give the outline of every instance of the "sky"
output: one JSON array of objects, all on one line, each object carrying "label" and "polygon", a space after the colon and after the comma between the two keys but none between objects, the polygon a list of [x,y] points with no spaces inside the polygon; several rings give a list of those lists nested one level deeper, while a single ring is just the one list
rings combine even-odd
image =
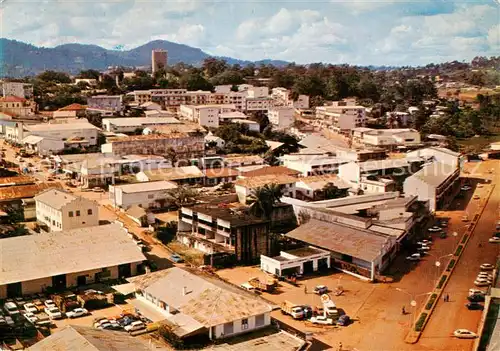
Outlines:
[{"label": "sky", "polygon": [[313,62],[344,63],[359,65],[420,65],[457,60],[470,60],[476,56],[500,56],[500,0],[285,0],[144,0],[140,1],[118,0],[0,0],[0,36],[46,47],[69,43],[95,44],[110,49],[128,50],[156,39],[163,39],[200,48],[211,55],[226,56],[247,60],[278,59],[304,64]]}]

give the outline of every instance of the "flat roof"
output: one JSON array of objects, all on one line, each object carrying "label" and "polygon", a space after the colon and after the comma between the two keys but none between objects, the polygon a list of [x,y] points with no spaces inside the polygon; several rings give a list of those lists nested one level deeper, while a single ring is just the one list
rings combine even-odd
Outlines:
[{"label": "flat roof", "polygon": [[260,176],[248,177],[236,180],[235,184],[241,186],[248,188],[256,188],[261,187],[267,184],[279,184],[277,185],[286,184],[290,184],[298,182],[298,178],[290,175],[284,174],[278,174],[276,175],[272,174],[269,175],[264,175]]},{"label": "flat roof", "polygon": [[132,117],[128,118],[106,118],[102,121],[109,121],[109,123],[114,125],[123,127],[128,126],[140,126],[144,125],[165,124],[178,124],[182,123],[177,119],[172,117]]},{"label": "flat roof", "polygon": [[458,172],[458,168],[442,163],[438,162],[434,162],[425,166],[420,170],[412,175],[412,177],[416,177],[428,184],[435,187],[439,186],[449,178],[453,173]]},{"label": "flat roof", "polygon": [[305,341],[282,330],[278,331],[274,328],[265,328],[255,331],[235,336],[214,346],[210,346],[210,350],[225,351],[294,351],[301,350],[306,343]]},{"label": "flat roof", "polygon": [[287,237],[309,244],[364,260],[368,262],[372,262],[382,254],[383,247],[387,244],[387,238],[381,235],[377,235],[369,231],[336,223],[331,223],[322,221],[315,219],[310,219],[308,222],[286,234]]},{"label": "flat roof", "polygon": [[100,130],[97,127],[87,122],[77,122],[75,123],[49,123],[43,124],[25,125],[25,128],[29,131],[35,132],[40,131],[74,130],[89,129]]},{"label": "flat roof", "polygon": [[268,221],[254,216],[248,213],[244,210],[240,210],[231,208],[216,206],[218,205],[206,204],[202,204],[189,207],[184,207],[194,212],[200,213],[219,219],[226,221],[230,223],[232,227],[244,226],[248,225],[264,223],[268,222]]},{"label": "flat roof", "polygon": [[56,189],[51,189],[43,192],[39,194],[35,197],[35,201],[41,202],[53,208],[60,209],[64,206],[73,201],[77,199],[78,197],[68,192],[62,190]]},{"label": "flat roof", "polygon": [[328,253],[324,251],[313,247],[302,247],[304,248],[299,248],[287,251],[284,253],[299,257],[306,257],[319,254],[323,254]]},{"label": "flat roof", "polygon": [[324,188],[327,184],[332,183],[337,187],[341,189],[347,189],[352,187],[349,184],[340,178],[335,174],[325,174],[327,175],[322,175],[303,177],[298,178],[297,182],[296,187],[300,187],[299,183],[302,183],[308,187],[312,190],[320,190]]},{"label": "flat roof", "polygon": [[158,181],[154,181],[136,183],[121,185],[117,185],[113,187],[116,189],[121,189],[125,193],[135,193],[155,191],[159,191],[173,189],[177,188],[177,184],[167,181],[162,180]]},{"label": "flat roof", "polygon": [[246,171],[241,171],[241,175],[245,177],[251,177],[267,175],[291,175],[296,176],[300,174],[301,172],[294,170],[284,166],[270,166],[268,167],[263,167],[258,169]]},{"label": "flat roof", "polygon": [[224,162],[227,163],[232,163],[236,162],[241,163],[248,163],[255,162],[262,163],[264,162],[263,158],[258,155],[228,155],[224,157]]},{"label": "flat roof", "polygon": [[194,178],[203,178],[204,176],[203,172],[199,168],[195,166],[187,166],[183,167],[179,167],[159,169],[148,171],[142,172],[147,176],[150,181],[159,180],[178,180]]},{"label": "flat roof", "polygon": [[54,232],[37,235],[31,235],[2,239],[0,243],[0,285],[27,281],[60,275],[117,266],[121,264],[139,262],[146,260],[140,249],[128,236],[125,230],[117,223],[106,225]]}]

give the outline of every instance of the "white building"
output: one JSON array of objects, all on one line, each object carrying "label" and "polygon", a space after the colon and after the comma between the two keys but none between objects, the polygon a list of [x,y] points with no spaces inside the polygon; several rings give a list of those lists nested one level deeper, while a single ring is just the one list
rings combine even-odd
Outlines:
[{"label": "white building", "polygon": [[30,135],[59,139],[64,141],[66,147],[77,146],[88,146],[97,145],[97,140],[99,129],[93,125],[87,122],[78,122],[74,123],[50,123],[46,124],[24,125],[23,138]]},{"label": "white building", "polygon": [[407,158],[411,158],[420,157],[427,160],[431,160],[435,161],[449,165],[453,167],[460,167],[463,160],[460,153],[452,151],[448,149],[439,147],[430,147],[426,148],[417,150],[407,153]]},{"label": "white building", "polygon": [[381,129],[359,128],[355,128],[353,131],[353,139],[358,142],[367,145],[380,147],[413,146],[419,145],[421,141],[420,133],[414,129]]},{"label": "white building", "polygon": [[300,172],[302,176],[308,176],[333,173],[337,173],[340,165],[347,163],[348,161],[343,159],[326,155],[326,154],[319,153],[317,154],[289,154],[281,157],[281,163],[286,167]]},{"label": "white building", "polygon": [[249,87],[246,91],[246,94],[247,98],[252,98],[250,99],[257,98],[267,98],[269,95],[269,88],[264,86],[263,87],[259,87],[251,86],[253,87]]},{"label": "white building", "polygon": [[275,107],[268,110],[268,117],[269,121],[275,128],[279,130],[288,128],[292,126],[295,120],[294,113],[294,107]]},{"label": "white building", "polygon": [[51,288],[61,290],[107,280],[113,280],[138,274],[138,268],[146,259],[136,244],[131,240],[122,226],[118,224],[109,224],[100,226],[81,228],[37,235],[29,235],[3,239],[0,248],[0,272],[0,299],[10,298],[44,292]]},{"label": "white building", "polygon": [[51,231],[60,231],[95,226],[99,226],[99,207],[96,202],[60,190],[50,189],[39,194],[34,198],[36,205],[36,216],[38,221],[48,226]]},{"label": "white building", "polygon": [[247,97],[246,100],[246,104],[245,109],[248,111],[266,111],[273,107],[274,105],[274,99],[273,99],[269,97],[254,97],[256,98]]},{"label": "white building", "polygon": [[225,167],[233,168],[249,166],[264,165],[264,159],[258,155],[228,155],[226,156],[225,156],[223,161]]},{"label": "white building", "polygon": [[102,125],[105,130],[109,132],[124,133],[130,133],[134,132],[139,129],[143,129],[147,127],[174,124],[182,124],[178,119],[171,117],[132,117],[130,118],[106,118],[102,119]]},{"label": "white building", "polygon": [[221,138],[212,134],[210,131],[205,137],[205,141],[207,144],[215,143],[216,147],[219,148],[223,148],[225,145],[225,141]]},{"label": "white building", "polygon": [[223,104],[219,105],[180,105],[180,114],[182,118],[199,123],[199,125],[209,127],[218,128],[219,124],[219,114],[236,110],[235,105],[231,104]]},{"label": "white building", "polygon": [[252,194],[255,189],[263,187],[266,185],[272,184],[281,185],[283,188],[283,195],[295,198],[295,189],[294,185],[297,181],[297,177],[289,175],[284,174],[276,175],[272,174],[270,175],[265,175],[252,177],[248,177],[237,179],[235,183],[235,190],[238,197],[239,203],[246,204],[249,198]]},{"label": "white building", "polygon": [[261,255],[260,266],[262,271],[281,277],[285,277],[294,274],[301,274],[299,275],[325,270],[330,268],[330,252],[312,247],[305,247],[287,251],[281,251],[279,256],[271,257]]},{"label": "white building", "polygon": [[92,87],[96,86],[98,82],[97,79],[83,78],[76,78],[75,81],[75,85],[78,85],[80,83],[85,83]]},{"label": "white building", "polygon": [[[177,267],[167,269],[134,278],[129,280],[135,285],[136,299],[131,301],[141,313],[151,317],[155,321],[166,319],[165,323],[177,326],[174,332],[180,337],[196,334],[207,334],[210,339],[220,339],[250,332],[271,325],[270,313],[273,308],[263,300],[250,293],[234,287],[219,280],[214,279],[205,275],[198,275]],[[152,309],[155,313],[148,314],[148,309]]]},{"label": "white building", "polygon": [[150,182],[146,182],[109,186],[109,199],[113,205],[113,206],[127,209],[135,205],[146,209],[154,207],[163,207],[169,191],[177,188],[176,184],[169,181],[154,181]]},{"label": "white building", "polygon": [[33,97],[33,85],[25,83],[17,82],[0,82],[2,97],[13,96],[21,98],[30,99]]},{"label": "white building", "polygon": [[355,128],[364,126],[366,118],[366,108],[362,106],[354,105],[356,104],[341,101],[337,101],[332,105],[316,107],[316,118],[331,126],[333,130],[342,133],[349,132]]},{"label": "white building", "polygon": [[244,119],[248,119],[248,116],[242,112],[240,111],[229,111],[225,112],[221,112],[219,115],[219,122],[221,123],[230,122],[233,120],[237,119],[241,120]]},{"label": "white building", "polygon": [[110,95],[98,95],[87,98],[88,110],[92,111],[93,110],[105,110],[113,112],[118,112],[122,111],[123,107],[123,95],[108,96]]},{"label": "white building", "polygon": [[61,139],[55,138],[37,136],[33,135],[29,135],[22,140],[21,143],[26,149],[34,152],[38,154],[43,156],[48,155],[59,152],[65,148],[65,144]]},{"label": "white building", "polygon": [[238,123],[247,126],[249,131],[256,132],[260,132],[260,125],[258,122],[247,119],[232,119],[231,122],[234,123]]}]

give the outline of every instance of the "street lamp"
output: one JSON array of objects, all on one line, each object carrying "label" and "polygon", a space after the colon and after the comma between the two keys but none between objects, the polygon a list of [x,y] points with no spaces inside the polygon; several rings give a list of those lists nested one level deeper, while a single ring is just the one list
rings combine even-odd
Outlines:
[{"label": "street lamp", "polygon": [[[411,300],[410,301],[410,306],[415,310],[418,304],[416,300],[416,298],[420,297],[421,296],[428,295],[432,294],[432,291],[430,292],[419,294],[418,295],[412,294],[407,291],[403,289],[395,287],[397,288],[394,288],[398,291],[410,296]],[[414,310],[413,323],[415,323],[416,319],[416,314]]]},{"label": "street lamp", "polygon": [[441,259],[447,257],[453,256],[453,254],[452,253],[448,254],[438,257],[432,254],[428,253],[428,255],[433,257],[437,259],[436,260],[434,264],[436,267],[436,283],[437,285],[437,281],[439,274],[439,269],[441,265]]}]

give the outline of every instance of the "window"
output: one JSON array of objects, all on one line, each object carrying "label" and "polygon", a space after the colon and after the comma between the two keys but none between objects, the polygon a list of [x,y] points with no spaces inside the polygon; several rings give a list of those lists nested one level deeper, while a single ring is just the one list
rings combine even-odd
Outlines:
[{"label": "window", "polygon": [[73,211],[69,211],[68,215],[70,216],[68,217],[73,217]]},{"label": "window", "polygon": [[92,215],[92,209],[88,209],[87,211],[88,215]]},{"label": "window", "polygon": [[148,197],[148,199],[153,199],[154,198],[154,194],[149,194]]},{"label": "window", "polygon": [[248,328],[248,319],[242,319],[241,324],[241,329],[243,330],[247,330]]},{"label": "window", "polygon": [[76,216],[80,216],[80,212],[78,209],[76,212]]}]

